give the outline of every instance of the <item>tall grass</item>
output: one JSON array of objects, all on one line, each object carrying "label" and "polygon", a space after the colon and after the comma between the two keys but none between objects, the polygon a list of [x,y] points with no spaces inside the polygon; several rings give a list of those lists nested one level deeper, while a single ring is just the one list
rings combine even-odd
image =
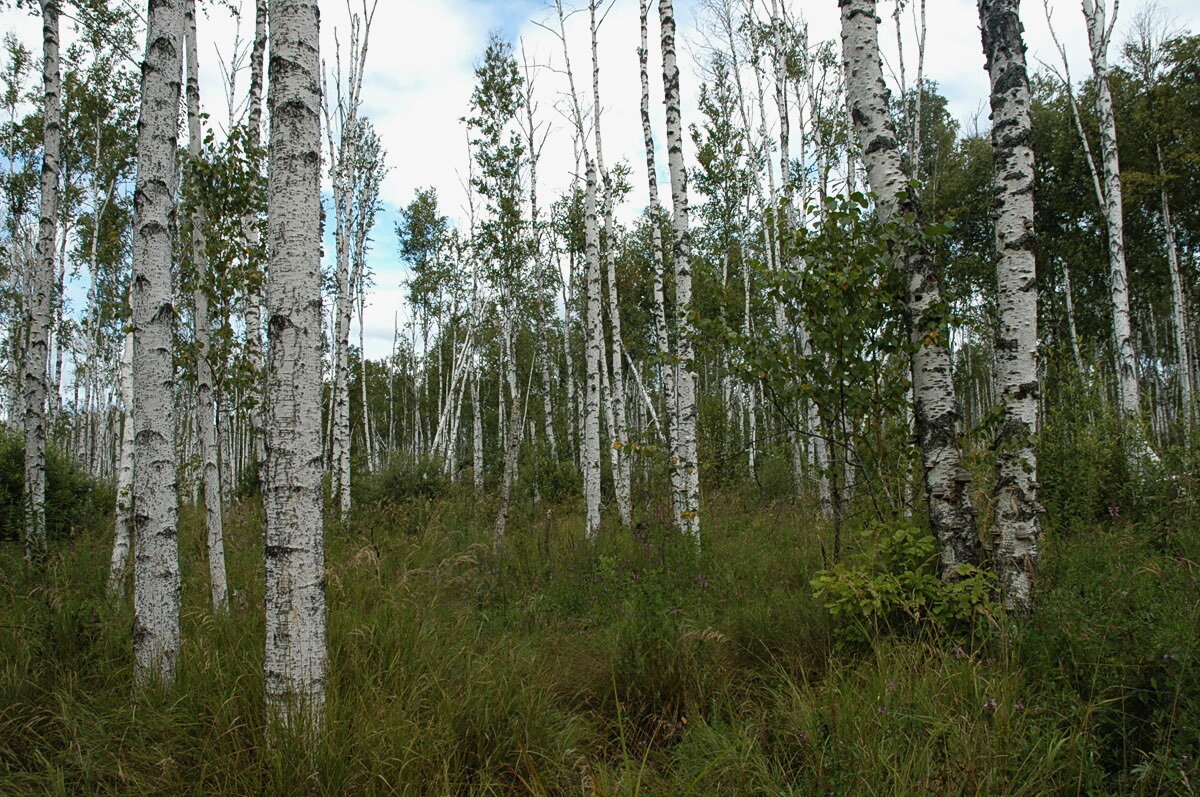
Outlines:
[{"label": "tall grass", "polygon": [[582,518],[574,505],[525,502],[514,515],[507,550],[496,556],[488,545],[493,507],[454,487],[440,485],[396,501],[380,490],[359,508],[349,529],[328,539],[330,674],[328,716],[313,760],[286,738],[269,746],[262,689],[261,510],[252,500],[235,505],[226,520],[232,610],[217,617],[208,610],[202,519],[195,510],[183,513],[184,643],[176,685],[134,696],[128,599],[110,603],[104,595],[109,538],[95,531],[61,543],[41,573],[27,571],[15,543],[0,549],[0,793],[9,794],[816,794],[911,794],[1190,793],[1196,788],[1200,683],[1197,603],[1199,534],[1182,527],[1165,536],[1115,518],[1048,539],[1040,611],[1026,628],[997,626],[967,642],[922,635],[878,636],[863,646],[839,644],[808,583],[823,562],[827,531],[810,508],[761,501],[734,491],[707,497],[705,549],[698,557],[670,531],[666,507],[645,502],[632,532],[606,526],[596,546],[582,542]]}]

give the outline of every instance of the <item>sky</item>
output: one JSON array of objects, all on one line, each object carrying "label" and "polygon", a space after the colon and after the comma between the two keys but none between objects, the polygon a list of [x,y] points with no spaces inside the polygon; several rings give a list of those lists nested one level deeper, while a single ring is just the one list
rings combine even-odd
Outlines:
[{"label": "sky", "polygon": [[[371,33],[363,89],[363,113],[372,120],[386,149],[388,166],[370,262],[375,281],[365,314],[365,347],[368,358],[385,357],[391,350],[396,313],[404,323],[405,270],[398,256],[394,228],[398,211],[419,187],[436,187],[443,213],[457,219],[466,218],[466,130],[460,120],[468,111],[476,66],[493,29],[513,43],[518,61],[528,60],[535,80],[536,114],[550,128],[539,169],[539,195],[546,204],[566,191],[576,166],[564,101],[566,86],[560,40],[544,26],[557,29],[557,19],[549,0],[378,0]],[[640,86],[637,53],[640,33],[638,0],[611,0],[598,37],[605,164],[628,161],[635,190],[617,215],[628,220],[644,205],[644,157],[639,108]],[[936,82],[965,131],[987,129],[988,82],[981,49],[975,0],[927,0],[926,76]],[[235,42],[244,50],[253,34],[253,0],[230,0],[245,9],[240,19],[214,3],[199,21],[202,102],[218,129],[228,122],[226,72],[233,71],[235,95],[245,94],[249,72],[220,68],[232,62]],[[684,123],[694,120],[704,45],[702,0],[676,0]],[[1086,34],[1078,0],[1047,0],[1058,35],[1068,51],[1072,76],[1077,80],[1088,73]],[[1025,0],[1021,9],[1031,68],[1060,63],[1048,30],[1043,0]],[[321,5],[322,59],[332,69],[337,35],[345,49],[350,8],[361,15],[364,0],[325,1]],[[839,21],[836,0],[780,0],[808,24],[810,42],[838,37]],[[586,10],[567,18],[568,38],[577,88],[590,95],[590,56]],[[650,75],[660,184],[666,185],[656,15],[652,13]],[[0,31],[14,31],[35,52],[40,51],[40,20],[23,12],[0,11]],[[1193,0],[1157,0],[1161,13],[1179,29],[1200,30],[1200,4]],[[895,77],[898,61],[892,2],[879,3],[885,72]],[[914,12],[921,0],[907,0],[902,23],[909,81],[915,71]],[[1118,13],[1112,59],[1144,3],[1127,0]],[[583,7],[586,0],[566,0],[567,6]],[[71,41],[70,23],[64,24],[63,39]],[[765,13],[769,0],[757,0]]]}]

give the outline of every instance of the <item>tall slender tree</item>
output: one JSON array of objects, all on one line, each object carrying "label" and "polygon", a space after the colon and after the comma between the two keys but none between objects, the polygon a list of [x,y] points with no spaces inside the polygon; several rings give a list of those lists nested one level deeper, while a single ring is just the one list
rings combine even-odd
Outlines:
[{"label": "tall slender tree", "polygon": [[172,239],[176,224],[175,186],[178,131],[177,117],[181,96],[184,13],[184,0],[152,0],[148,6],[145,60],[143,64],[141,113],[138,125],[138,161],[135,194],[132,301],[134,353],[134,400],[133,413],[135,448],[133,502],[135,538],[134,647],[138,680],[172,680],[180,642],[180,581],[177,519],[178,513],[173,326],[175,318],[172,271]]},{"label": "tall slender tree", "polygon": [[994,233],[997,252],[998,324],[995,346],[997,383],[1003,408],[994,446],[997,453],[996,512],[994,527],[993,560],[1006,607],[1026,612],[1032,607],[1032,588],[1038,539],[1037,464],[1034,436],[1038,427],[1038,331],[1034,212],[1034,158],[1030,117],[1030,92],[1018,0],[978,0],[984,54],[991,84],[992,136],[995,164],[995,190]]},{"label": "tall slender tree", "polygon": [[[1103,211],[1106,225],[1110,272],[1109,278],[1114,348],[1118,381],[1118,407],[1122,417],[1135,420],[1140,414],[1140,389],[1137,368],[1137,354],[1132,330],[1128,276],[1125,252],[1124,207],[1115,113],[1110,85],[1110,67],[1107,53],[1116,17],[1108,21],[1104,0],[1081,0],[1086,23],[1091,63],[1095,80],[1095,104],[1100,130],[1100,170],[1102,177]],[[1147,450],[1139,435],[1139,444],[1141,454]]]},{"label": "tall slender tree", "polygon": [[693,361],[695,328],[692,304],[692,274],[686,170],[683,153],[683,127],[680,105],[680,82],[676,51],[675,20],[672,0],[660,0],[659,7],[668,160],[672,192],[673,215],[672,219],[676,325],[678,436],[674,458],[682,493],[681,530],[698,547],[700,543],[700,491],[697,435],[696,366]]},{"label": "tall slender tree", "polygon": [[56,246],[61,139],[61,78],[59,58],[59,0],[42,0],[40,4],[43,24],[43,145],[40,192],[39,233],[36,258],[30,270],[26,303],[23,391],[24,403],[25,458],[24,469],[25,533],[25,555],[28,560],[40,559],[46,553],[47,543],[45,501],[46,477],[45,469],[46,417],[48,394],[48,360],[56,278]]},{"label": "tall slender tree", "polygon": [[322,510],[320,249],[321,245],[320,150],[321,89],[319,53],[319,16],[317,0],[272,0],[270,8],[268,206],[268,323],[266,445],[264,492],[268,494],[265,541],[265,598],[266,620],[264,672],[267,708],[286,725],[317,727],[323,715],[327,666],[324,548]]},{"label": "tall slender tree", "polygon": [[[228,589],[225,568],[222,505],[221,474],[218,465],[218,436],[216,410],[214,401],[208,281],[209,275],[206,230],[206,197],[194,196],[191,218],[191,253],[195,274],[196,287],[193,294],[193,325],[196,348],[195,363],[196,385],[196,420],[201,455],[200,459],[209,565],[211,601],[214,611],[224,611],[228,604]],[[196,0],[185,0],[186,86],[189,168],[195,170],[200,164],[202,144],[196,10]]]}]

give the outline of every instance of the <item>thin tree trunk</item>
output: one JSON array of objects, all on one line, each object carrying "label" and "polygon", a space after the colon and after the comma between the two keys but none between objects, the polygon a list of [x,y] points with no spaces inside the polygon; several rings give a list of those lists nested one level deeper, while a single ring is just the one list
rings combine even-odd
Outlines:
[{"label": "thin tree trunk", "polygon": [[641,114],[647,170],[648,192],[649,196],[653,267],[654,318],[658,354],[662,361],[662,377],[666,422],[666,436],[671,486],[670,492],[673,515],[677,528],[683,528],[684,506],[680,499],[684,492],[679,471],[675,466],[678,435],[678,421],[676,381],[677,366],[671,356],[670,337],[666,311],[664,247],[661,230],[661,220],[664,213],[659,200],[653,136],[651,127],[648,58],[649,48],[648,19],[651,0],[640,0],[641,37],[639,51],[641,87]]},{"label": "thin tree trunk", "polygon": [[[969,474],[962,466],[957,431],[958,414],[953,383],[950,352],[943,327],[930,329],[930,312],[940,304],[940,290],[929,252],[920,244],[902,251],[900,264],[908,283],[907,310],[911,342],[915,349],[912,357],[915,427],[922,458],[931,526],[938,545],[943,579],[955,579],[962,564],[978,564],[980,548],[974,510],[968,495]],[[885,222],[908,215],[920,220],[920,202],[907,188],[909,176],[903,172],[893,123],[888,110],[888,93],[883,80],[878,43],[878,19],[875,0],[840,0],[843,50],[848,107],[859,139],[871,189],[876,196],[878,213]]]},{"label": "thin tree trunk", "polygon": [[48,360],[56,279],[55,258],[61,139],[61,79],[59,59],[59,0],[41,0],[43,26],[43,149],[37,254],[30,264],[30,276],[25,305],[27,343],[24,353],[24,423],[25,445],[24,479],[25,529],[25,557],[31,561],[40,560],[47,551],[45,499],[46,479],[45,459],[48,392]]},{"label": "thin tree trunk", "polygon": [[615,262],[615,233],[613,219],[613,206],[615,199],[611,176],[605,168],[601,130],[602,107],[600,93],[596,10],[597,0],[591,0],[589,4],[591,43],[593,102],[593,128],[596,151],[596,164],[603,186],[603,257],[606,273],[608,308],[611,335],[610,390],[613,424],[610,430],[614,493],[621,524],[627,527],[632,524],[631,477],[628,447],[628,425],[626,408],[622,329]]},{"label": "thin tree trunk", "polygon": [[176,221],[175,195],[178,110],[181,90],[184,22],[182,0],[161,0],[149,6],[137,150],[138,164],[135,193],[132,297],[134,349],[134,400],[135,458],[133,488],[135,539],[134,642],[137,680],[143,684],[151,680],[172,681],[180,642],[180,577],[178,553],[174,354],[173,348],[172,239]]},{"label": "thin tree trunk", "polygon": [[603,338],[601,327],[601,295],[600,260],[596,213],[597,178],[595,164],[589,155],[586,167],[585,228],[587,269],[586,290],[586,316],[584,324],[586,355],[586,389],[583,443],[583,479],[585,499],[585,533],[589,540],[596,540],[599,530],[601,509],[600,504],[600,403]]},{"label": "thin tree trunk", "polygon": [[1106,222],[1110,272],[1110,294],[1118,386],[1119,409],[1123,418],[1135,420],[1140,414],[1140,394],[1137,370],[1137,356],[1132,334],[1128,277],[1125,257],[1123,219],[1123,197],[1120,176],[1115,115],[1109,84],[1109,68],[1107,50],[1112,28],[1107,26],[1103,0],[1083,0],[1096,92],[1096,110],[1099,121],[1104,202],[1103,209]]},{"label": "thin tree trunk", "polygon": [[672,190],[675,276],[678,372],[676,385],[678,405],[678,444],[676,468],[680,471],[683,490],[682,532],[698,547],[700,543],[700,496],[695,383],[696,377],[693,348],[694,326],[692,315],[692,281],[686,169],[683,156],[683,128],[680,109],[680,81],[675,49],[675,21],[672,0],[659,0],[668,158]]},{"label": "thin tree trunk", "polygon": [[472,403],[473,477],[473,485],[476,492],[481,492],[484,487],[484,444],[482,420],[480,401],[480,369],[478,353],[476,350],[472,355],[471,396]]},{"label": "thin tree trunk", "polygon": [[134,396],[133,371],[133,334],[127,331],[121,359],[119,371],[122,429],[117,478],[114,543],[110,563],[108,589],[110,596],[118,596],[124,588],[132,542],[132,498],[134,463],[134,423],[132,415]]},{"label": "thin tree trunk", "polygon": [[[262,299],[259,279],[250,281],[245,298],[246,356],[252,375],[250,393],[250,419],[255,468],[260,468],[264,456],[263,437],[263,391],[262,323],[261,316]],[[254,156],[256,172],[262,168],[259,152],[261,145],[263,78],[263,66],[267,40],[268,0],[255,0],[255,32],[250,61],[250,87],[248,117],[248,145]],[[242,219],[243,232],[249,251],[257,251],[261,242],[257,219],[252,213]]]},{"label": "thin tree trunk", "polygon": [[1194,393],[1191,358],[1188,343],[1191,333],[1188,321],[1186,290],[1179,262],[1177,240],[1167,190],[1161,147],[1156,144],[1156,154],[1160,179],[1161,222],[1163,226],[1171,280],[1173,321],[1181,403],[1181,415],[1186,429],[1190,429],[1194,421]]},{"label": "thin tree trunk", "polygon": [[267,709],[287,726],[319,728],[324,708],[327,665],[321,457],[320,118],[319,26],[317,0],[292,0],[276,4],[271,13],[269,102],[270,110],[270,152],[268,175],[269,260],[267,389],[265,489],[272,495],[267,502],[265,560],[266,634],[264,668]]},{"label": "thin tree trunk", "polygon": [[997,453],[993,561],[1005,607],[1021,612],[1030,611],[1039,532],[1034,435],[1038,427],[1038,355],[1034,204],[1034,158],[1030,117],[1030,93],[1018,0],[978,0],[983,47],[991,82],[992,138],[995,161],[995,238],[997,250],[998,324],[995,346],[996,374],[1002,409],[994,447]]},{"label": "thin tree trunk", "polygon": [[[228,608],[228,599],[223,536],[221,475],[217,464],[218,446],[213,390],[208,303],[208,260],[205,230],[206,216],[205,199],[195,195],[192,222],[191,246],[197,285],[194,295],[193,325],[196,345],[196,420],[199,436],[210,583],[210,595],[214,611],[221,612]],[[201,156],[201,132],[196,10],[195,0],[187,0],[185,7],[185,28],[187,64],[186,99],[189,140],[188,151],[194,170]]]}]

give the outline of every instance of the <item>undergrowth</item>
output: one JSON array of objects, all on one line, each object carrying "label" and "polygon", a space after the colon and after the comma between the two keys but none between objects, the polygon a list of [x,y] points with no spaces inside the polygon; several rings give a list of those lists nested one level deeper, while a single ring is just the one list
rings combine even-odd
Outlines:
[{"label": "undergrowth", "polygon": [[698,556],[669,530],[668,508],[644,502],[631,532],[606,525],[597,546],[586,545],[576,504],[526,500],[513,512],[506,551],[495,556],[488,543],[494,507],[463,488],[427,474],[366,489],[350,527],[328,538],[330,674],[328,714],[314,762],[286,740],[268,746],[261,676],[262,635],[261,508],[252,500],[236,503],[226,516],[231,612],[219,617],[208,611],[202,517],[193,509],[183,514],[184,640],[176,685],[133,697],[129,597],[114,603],[103,597],[110,539],[96,529],[56,546],[42,573],[27,570],[15,543],[0,549],[0,793],[9,794],[528,794],[1189,794],[1196,789],[1200,679],[1197,605],[1200,539],[1195,527],[1153,528],[1118,515],[1046,535],[1038,613],[1023,627],[992,615],[952,632],[893,613],[847,637],[848,617],[814,596],[810,581],[824,568],[829,532],[810,507],[760,501],[733,491],[707,496],[704,549]]}]

